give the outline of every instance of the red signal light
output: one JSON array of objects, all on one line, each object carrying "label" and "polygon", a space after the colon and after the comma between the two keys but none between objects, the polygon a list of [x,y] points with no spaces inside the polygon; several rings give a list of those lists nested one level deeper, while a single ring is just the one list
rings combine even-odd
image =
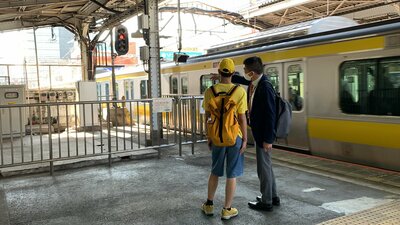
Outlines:
[{"label": "red signal light", "polygon": [[115,39],[115,49],[118,55],[124,55],[128,53],[129,49],[129,44],[128,33],[127,28],[121,25],[116,28]]}]

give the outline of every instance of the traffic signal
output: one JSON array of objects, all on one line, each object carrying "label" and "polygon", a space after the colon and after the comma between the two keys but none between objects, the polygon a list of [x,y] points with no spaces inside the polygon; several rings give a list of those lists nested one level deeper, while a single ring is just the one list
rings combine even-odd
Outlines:
[{"label": "traffic signal", "polygon": [[124,55],[128,53],[129,49],[129,42],[127,28],[124,26],[121,25],[116,28],[115,45],[115,49],[119,56],[120,55]]}]

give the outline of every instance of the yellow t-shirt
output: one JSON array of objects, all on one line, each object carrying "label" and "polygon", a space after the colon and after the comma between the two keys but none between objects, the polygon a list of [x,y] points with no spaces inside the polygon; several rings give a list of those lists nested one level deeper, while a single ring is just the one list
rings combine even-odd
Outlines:
[{"label": "yellow t-shirt", "polygon": [[[239,85],[233,93],[231,97],[237,104],[237,114],[244,114],[247,110],[248,109],[247,102],[247,95],[245,89]],[[227,84],[219,83],[214,86],[217,93],[221,92],[225,92],[227,93],[236,85],[232,84]],[[202,107],[203,107],[205,111],[208,111],[208,104],[210,99],[214,97],[211,88],[208,88],[205,93],[204,95],[204,99]],[[239,136],[242,137],[242,133],[240,129],[239,130]]]}]

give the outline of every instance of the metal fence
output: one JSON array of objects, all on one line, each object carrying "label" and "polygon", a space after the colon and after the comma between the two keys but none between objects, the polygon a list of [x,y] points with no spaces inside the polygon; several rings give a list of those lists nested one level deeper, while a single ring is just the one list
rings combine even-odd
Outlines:
[{"label": "metal fence", "polygon": [[161,148],[179,145],[179,155],[182,155],[182,145],[188,144],[192,145],[192,154],[194,154],[194,144],[205,140],[204,122],[204,115],[200,113],[200,104],[202,97],[174,96],[172,111],[160,113],[162,120],[162,129],[160,129],[160,140],[153,140],[150,131],[152,126],[151,121],[150,108],[152,104],[152,99],[138,100],[81,102],[69,102],[34,104],[10,105],[0,106],[0,168],[20,166],[30,164],[49,163],[51,174],[54,169],[54,161],[65,161],[82,158],[102,156],[108,157],[108,162],[111,166],[113,156],[135,151],[140,151],[148,149],[157,149],[159,157]]}]

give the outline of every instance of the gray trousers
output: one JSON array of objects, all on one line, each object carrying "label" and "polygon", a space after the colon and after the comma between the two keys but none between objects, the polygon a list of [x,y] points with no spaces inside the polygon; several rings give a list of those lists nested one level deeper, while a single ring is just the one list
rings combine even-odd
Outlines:
[{"label": "gray trousers", "polygon": [[271,156],[271,151],[267,152],[262,148],[260,148],[257,144],[256,146],[256,150],[257,168],[257,172],[260,183],[260,191],[262,195],[262,202],[268,204],[272,204],[272,199],[273,197],[277,197],[275,178],[272,167]]}]

